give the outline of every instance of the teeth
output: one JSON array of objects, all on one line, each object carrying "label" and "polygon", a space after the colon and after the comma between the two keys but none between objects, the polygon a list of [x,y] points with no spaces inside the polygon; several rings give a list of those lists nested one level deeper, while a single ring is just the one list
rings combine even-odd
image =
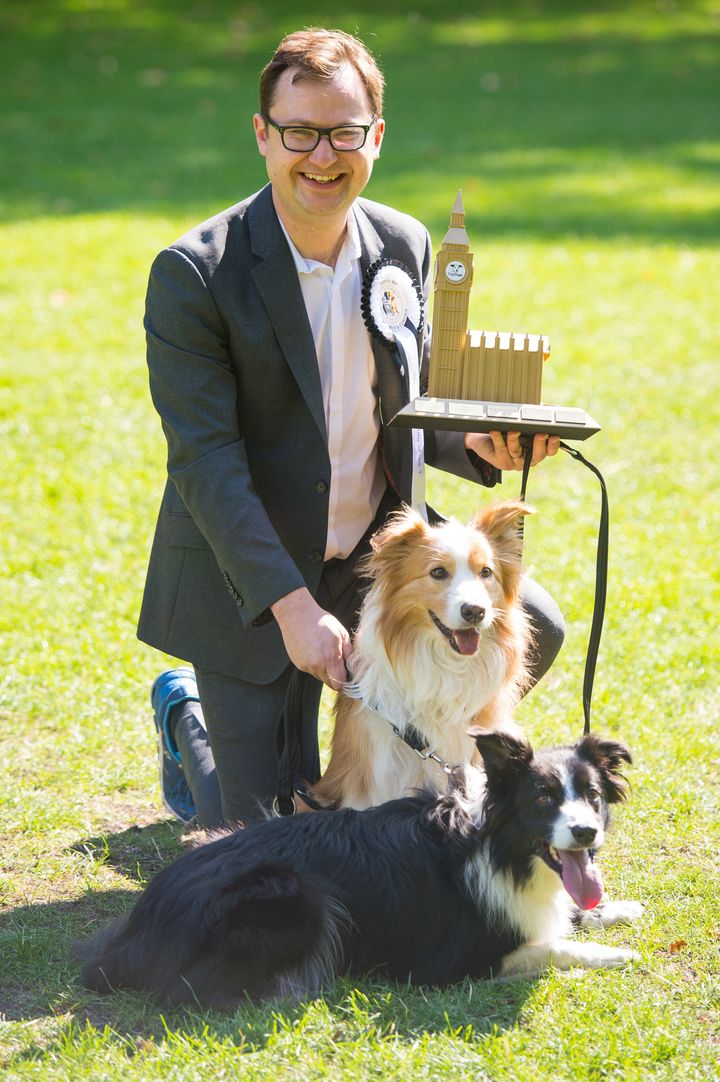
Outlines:
[{"label": "teeth", "polygon": [[327,183],[336,180],[340,174],[332,175],[319,175],[315,174],[305,173],[305,176],[309,179],[322,183]]}]

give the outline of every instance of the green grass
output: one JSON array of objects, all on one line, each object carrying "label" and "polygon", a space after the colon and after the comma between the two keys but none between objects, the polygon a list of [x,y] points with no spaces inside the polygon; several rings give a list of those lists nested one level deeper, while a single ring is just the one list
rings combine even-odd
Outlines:
[{"label": "green grass", "polygon": [[[440,2],[337,4],[327,2],[255,4],[110,0],[6,0],[0,15],[0,252],[0,432],[4,454],[0,498],[0,771],[0,1073],[7,1079],[437,1079],[707,1079],[720,1073],[718,849],[718,432],[720,421],[717,328],[720,145],[717,2]],[[142,883],[180,850],[180,831],[161,812],[147,690],[164,659],[135,641],[134,629],[164,467],[164,445],[147,391],[141,321],[147,269],[154,253],[194,223],[264,183],[249,124],[258,72],[282,31],[314,22],[360,30],[380,53],[388,78],[387,141],[368,194],[420,216],[440,241],[456,189],[462,186],[477,260],[471,326],[544,331],[553,340],[544,396],[588,408],[604,428],[585,448],[607,478],[611,503],[611,582],[592,713],[597,728],[627,740],[635,755],[632,802],[620,812],[602,861],[609,891],[647,903],[642,925],[602,933],[602,940],[635,947],[643,958],[633,969],[502,985],[470,983],[445,991],[342,982],[324,1000],[244,1009],[235,1013],[161,1012],[149,998],[128,994],[102,998],[84,993],[68,951],[72,940],[127,907]],[[598,491],[594,478],[564,455],[532,473],[529,495],[538,512],[526,527],[527,564],[560,602],[570,627],[565,649],[547,680],[521,705],[520,720],[534,740],[547,743],[575,738],[582,727],[582,668],[592,606]],[[433,473],[429,493],[436,506],[466,519],[488,494]]]}]

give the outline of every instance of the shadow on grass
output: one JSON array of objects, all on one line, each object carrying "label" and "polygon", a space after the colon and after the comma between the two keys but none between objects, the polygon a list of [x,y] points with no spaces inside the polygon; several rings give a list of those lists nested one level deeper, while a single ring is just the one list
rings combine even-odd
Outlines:
[{"label": "shadow on grass", "polygon": [[66,1047],[68,1040],[80,1039],[89,1026],[105,1041],[117,1042],[129,1054],[146,1051],[177,1033],[187,1040],[226,1042],[245,1052],[262,1050],[279,1029],[291,1032],[318,1005],[331,1016],[332,1044],[355,1040],[369,1031],[379,1038],[416,1040],[422,1033],[469,1032],[476,1037],[514,1027],[533,983],[466,982],[446,989],[413,988],[373,979],[358,983],[342,977],[321,1001],[298,1003],[285,1000],[243,1006],[232,1012],[164,1008],[148,994],[124,991],[101,995],[84,990],[79,983],[80,963],[73,959],[73,945],[132,907],[138,893],[130,890],[112,890],[90,894],[72,901],[22,906],[0,913],[0,938],[3,972],[0,977],[0,1016],[6,1023],[49,1020],[50,1031],[39,1029],[37,1041],[13,1057],[13,1063],[42,1058],[56,1044]]},{"label": "shadow on grass", "polygon": [[[626,22],[614,27],[610,2],[592,34],[578,32],[575,7],[566,3],[485,5],[480,18],[476,2],[461,0],[451,7],[419,0],[413,17],[371,0],[362,15],[352,14],[352,26],[378,51],[388,78],[388,135],[369,195],[402,205],[422,201],[424,220],[433,231],[446,226],[448,185],[480,185],[476,204],[493,203],[496,211],[472,222],[484,235],[641,237],[709,243],[720,235],[720,211],[705,192],[695,207],[682,194],[717,169],[717,35],[708,16],[705,31],[672,28],[672,15],[652,14],[636,15],[637,33]],[[1,121],[6,174],[0,214],[9,220],[110,210],[187,216],[188,224],[243,197],[266,181],[249,122],[256,105],[258,74],[285,28],[312,23],[343,24],[335,3],[285,1],[272,7],[221,0],[209,6],[188,2],[78,6],[58,0],[9,0],[0,19],[0,66],[9,104]],[[433,206],[433,188],[444,191],[439,207]],[[493,37],[493,18],[506,28]]]},{"label": "shadow on grass", "polygon": [[116,833],[104,833],[78,841],[70,847],[70,851],[84,853],[99,863],[107,864],[125,877],[144,883],[177,856],[186,848],[183,832],[185,828],[173,820],[144,826],[135,825]]},{"label": "shadow on grass", "polygon": [[[136,890],[92,890],[78,899],[0,909],[0,1016],[11,1022],[63,1013],[70,1009],[67,989],[77,968],[71,957],[71,944],[95,933],[98,929],[129,909],[137,898]],[[106,833],[81,840],[69,847],[69,851],[89,855],[96,863],[107,865],[128,879],[143,883],[182,853],[182,826],[169,820],[144,826],[134,826],[116,833]]]}]

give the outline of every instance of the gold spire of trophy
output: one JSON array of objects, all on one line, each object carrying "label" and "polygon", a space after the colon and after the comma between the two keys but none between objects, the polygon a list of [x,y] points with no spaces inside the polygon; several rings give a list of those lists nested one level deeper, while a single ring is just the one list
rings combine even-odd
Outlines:
[{"label": "gold spire of trophy", "polygon": [[583,409],[541,404],[543,364],[550,352],[549,339],[543,334],[468,330],[469,301],[473,275],[473,255],[465,225],[465,215],[461,192],[458,192],[450,217],[450,224],[436,257],[434,272],[434,297],[427,395],[414,397],[395,415],[390,423],[402,427],[446,429],[460,431],[519,431],[524,434],[543,433],[560,435],[564,439],[586,439],[601,428]]},{"label": "gold spire of trophy", "polygon": [[541,334],[520,334],[509,332],[468,331],[469,300],[473,274],[473,256],[464,223],[465,213],[460,190],[451,213],[450,224],[436,257],[429,380],[429,396],[465,400],[482,400],[514,403],[541,403],[542,364],[549,354],[549,340]]}]

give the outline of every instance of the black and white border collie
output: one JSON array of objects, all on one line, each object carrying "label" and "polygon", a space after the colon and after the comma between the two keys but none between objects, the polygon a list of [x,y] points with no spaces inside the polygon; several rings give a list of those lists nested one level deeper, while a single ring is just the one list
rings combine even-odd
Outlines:
[{"label": "black and white border collie", "polygon": [[536,753],[521,737],[470,729],[486,769],[466,767],[444,795],[424,793],[361,811],[350,809],[262,821],[198,846],[159,873],[127,915],[78,948],[85,961],[83,983],[99,991],[127,988],[152,990],[166,1003],[232,1007],[246,998],[309,997],[328,987],[338,973],[371,974],[414,984],[442,985],[470,977],[536,975],[548,966],[616,967],[638,957],[630,950],[565,938],[590,910],[596,926],[635,920],[641,909],[635,902],[601,906],[602,887],[591,851],[603,845],[609,805],[624,799],[627,784],[619,771],[631,758],[625,745],[589,734],[572,747]]}]

